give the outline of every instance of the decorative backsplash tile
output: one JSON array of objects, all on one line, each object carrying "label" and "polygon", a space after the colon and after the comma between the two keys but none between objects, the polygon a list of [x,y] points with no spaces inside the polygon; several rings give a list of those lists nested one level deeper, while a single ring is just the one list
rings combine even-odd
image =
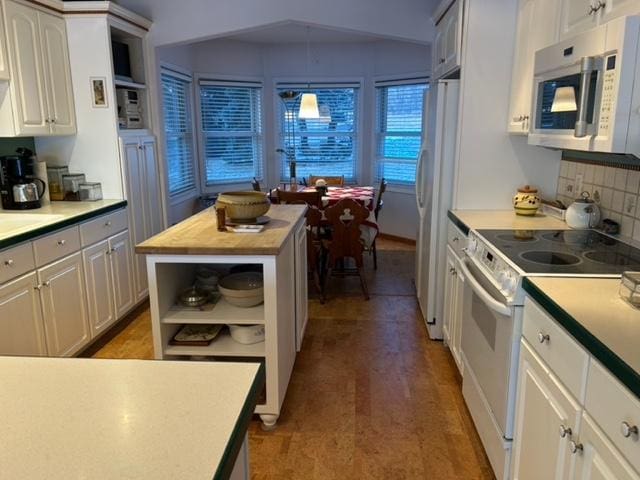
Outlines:
[{"label": "decorative backsplash tile", "polygon": [[621,235],[628,236],[640,241],[640,207],[638,206],[640,190],[640,174],[639,170],[562,160],[560,170],[557,189],[557,199],[563,202],[567,206],[580,196],[582,192],[587,192],[599,205],[601,212],[601,218],[609,218],[621,224]]}]

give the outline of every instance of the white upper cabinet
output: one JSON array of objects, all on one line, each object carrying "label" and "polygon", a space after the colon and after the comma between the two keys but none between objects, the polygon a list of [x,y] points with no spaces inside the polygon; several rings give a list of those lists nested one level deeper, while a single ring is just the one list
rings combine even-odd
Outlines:
[{"label": "white upper cabinet", "polygon": [[64,19],[54,16],[13,0],[4,0],[3,4],[5,16],[11,77],[9,91],[0,105],[0,134],[7,136],[38,136],[74,134],[76,130],[74,106],[65,26]]},{"label": "white upper cabinet", "polygon": [[4,22],[3,7],[0,2],[0,80],[10,80],[10,73],[8,63],[6,45],[6,31]]},{"label": "white upper cabinet", "polygon": [[449,75],[459,69],[461,64],[462,37],[463,17],[463,0],[456,0],[443,3],[437,10],[436,15],[436,33],[433,45],[432,61],[433,59],[432,75],[435,80]]},{"label": "white upper cabinet", "polygon": [[558,37],[558,28],[559,6],[557,0],[521,0],[519,4],[516,41],[513,66],[508,131],[515,134],[527,134],[530,126],[533,81],[534,61],[535,52],[557,41]]},{"label": "white upper cabinet", "polygon": [[564,0],[562,3],[562,8],[560,34],[560,38],[567,38],[604,23],[621,16],[640,13],[640,2],[637,0]]}]

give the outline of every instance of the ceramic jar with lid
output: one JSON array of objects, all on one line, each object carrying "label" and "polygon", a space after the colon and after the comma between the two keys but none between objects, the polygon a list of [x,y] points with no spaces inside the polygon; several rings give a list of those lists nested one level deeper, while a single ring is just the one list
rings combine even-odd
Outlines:
[{"label": "ceramic jar with lid", "polygon": [[532,216],[536,214],[540,205],[540,199],[538,195],[538,190],[527,185],[523,187],[519,188],[517,193],[513,199],[514,209],[517,215]]}]

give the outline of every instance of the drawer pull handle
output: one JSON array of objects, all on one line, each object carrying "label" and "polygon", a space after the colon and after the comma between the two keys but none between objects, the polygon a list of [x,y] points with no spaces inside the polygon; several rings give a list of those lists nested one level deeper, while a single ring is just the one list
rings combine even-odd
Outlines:
[{"label": "drawer pull handle", "polygon": [[579,453],[577,452],[582,453],[583,449],[583,445],[574,441],[570,441],[569,446],[571,453],[574,454]]},{"label": "drawer pull handle", "polygon": [[66,240],[64,239],[60,239],[62,240],[58,240],[57,243],[60,246],[64,246],[66,244]]},{"label": "drawer pull handle", "polygon": [[14,261],[13,259],[9,259],[4,261],[4,265],[10,267],[14,265]]},{"label": "drawer pull handle", "polygon": [[541,332],[539,332],[538,335],[538,339],[539,343],[543,344],[546,342],[547,344],[550,340],[550,336],[548,334],[544,334]]},{"label": "drawer pull handle", "polygon": [[638,432],[639,432],[638,426],[635,425],[631,426],[628,422],[624,421],[621,424],[621,432],[623,436],[623,437],[628,438],[632,436],[638,436]]},{"label": "drawer pull handle", "polygon": [[559,434],[561,438],[564,438],[568,436],[570,438],[572,435],[572,430],[571,428],[561,424],[559,428]]}]

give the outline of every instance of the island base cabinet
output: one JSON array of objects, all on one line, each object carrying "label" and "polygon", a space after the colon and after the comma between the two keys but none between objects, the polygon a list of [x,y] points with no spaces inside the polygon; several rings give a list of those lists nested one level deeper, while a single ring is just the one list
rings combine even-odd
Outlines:
[{"label": "island base cabinet", "polygon": [[39,270],[38,274],[40,295],[45,326],[47,348],[49,356],[69,356],[79,351],[90,339],[90,333],[87,312],[82,259],[80,251]]},{"label": "island base cabinet", "polygon": [[521,353],[518,379],[518,390],[512,463],[512,478],[520,480],[535,480],[539,479],[558,480],[569,479],[576,458],[571,452],[569,443],[578,431],[581,407],[548,370],[529,346],[524,339],[521,343]]},{"label": "island base cabinet", "polygon": [[43,320],[38,292],[37,274],[33,272],[9,283],[0,288],[0,355],[28,355],[39,356],[47,354],[45,341]]},{"label": "island base cabinet", "polygon": [[298,227],[295,233],[295,273],[296,277],[295,286],[296,310],[296,350],[300,351],[302,347],[302,343],[308,319],[308,286],[307,263],[307,237],[306,222],[302,222]]}]

